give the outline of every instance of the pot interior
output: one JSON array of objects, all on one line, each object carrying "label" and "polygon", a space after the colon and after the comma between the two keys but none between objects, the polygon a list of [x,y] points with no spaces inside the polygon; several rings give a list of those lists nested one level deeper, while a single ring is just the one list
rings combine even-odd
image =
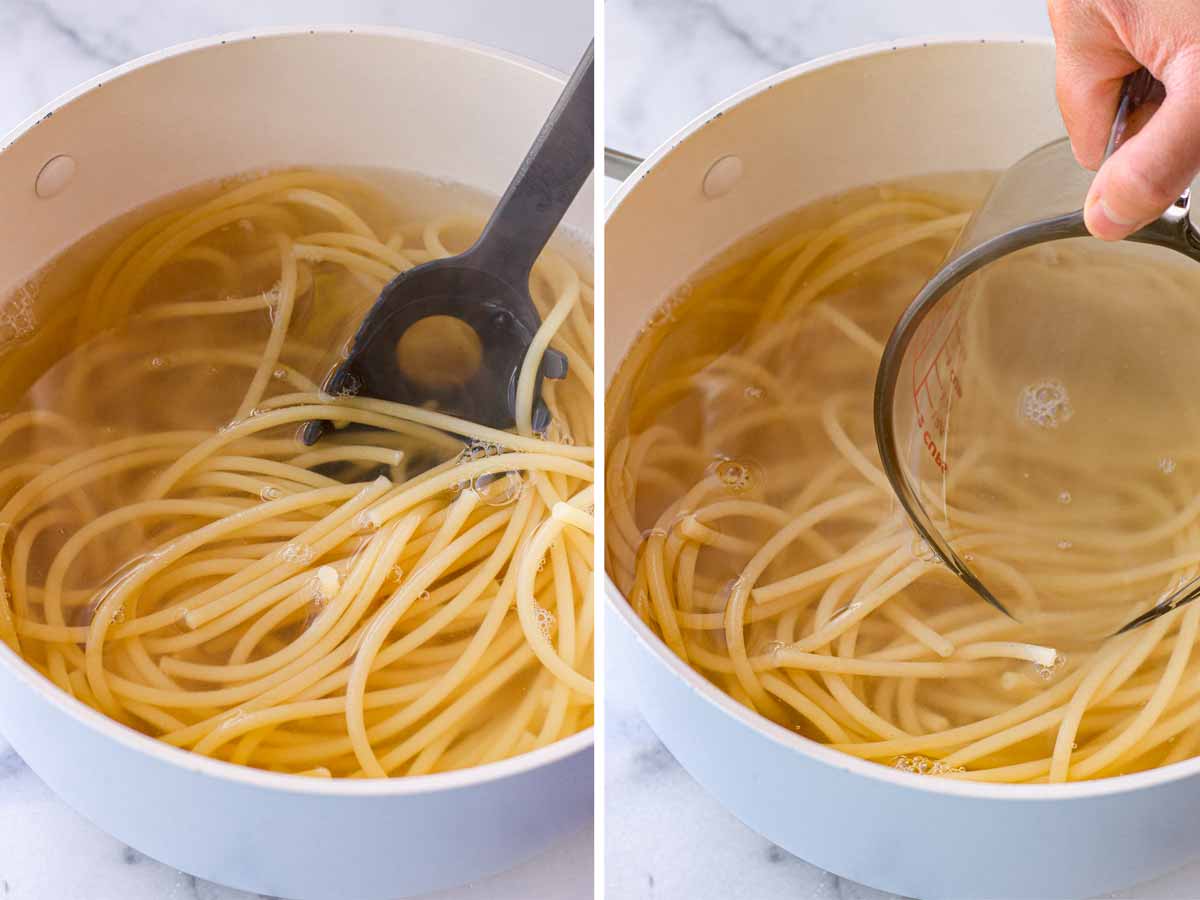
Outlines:
[{"label": "pot interior", "polygon": [[[549,71],[493,51],[444,38],[379,28],[273,32],[166,50],[88,83],[0,140],[0,204],[8,213],[0,247],[0,296],[8,292],[61,251],[119,215],[190,186],[243,173],[297,166],[383,168],[459,183],[499,196],[561,91],[562,81]],[[591,189],[584,187],[567,217],[565,224],[590,235],[593,209]],[[37,180],[49,162],[48,181]]]},{"label": "pot interior", "polygon": [[928,44],[917,42],[848,53],[753,86],[707,114],[651,156],[645,171],[624,187],[613,200],[606,226],[606,376],[610,378],[649,315],[677,285],[733,243],[798,208],[856,187],[932,174],[1000,170],[1032,149],[1064,134],[1054,95],[1054,57],[1051,43],[962,41]]}]

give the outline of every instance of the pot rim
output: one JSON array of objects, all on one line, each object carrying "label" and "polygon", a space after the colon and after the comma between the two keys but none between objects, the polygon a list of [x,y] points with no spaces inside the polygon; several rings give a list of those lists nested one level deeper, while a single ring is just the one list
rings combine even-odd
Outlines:
[{"label": "pot rim", "polygon": [[[1101,779],[1060,784],[998,784],[922,776],[858,758],[792,732],[737,702],[679,659],[633,611],[632,606],[613,581],[606,568],[604,574],[607,605],[633,632],[638,641],[701,699],[749,729],[776,744],[821,763],[888,786],[960,799],[1000,801],[1068,801],[1106,797],[1162,786],[1200,774],[1200,756],[1142,772]],[[698,115],[650,153],[614,193],[605,209],[606,222],[656,165],[715,118],[779,84],[837,64],[883,55],[895,51],[935,46],[987,44],[1053,46],[1053,40],[1039,36],[951,34],[870,43],[820,57],[782,71],[743,88]]]},{"label": "pot rim", "polygon": [[0,138],[0,154],[37,124],[74,100],[116,79],[148,66],[196,51],[224,45],[241,44],[261,38],[272,39],[355,34],[396,38],[435,45],[458,51],[490,57],[515,65],[565,85],[567,73],[511,52],[463,39],[431,32],[392,26],[339,24],[310,26],[281,26],[228,32],[178,43],[143,55],[100,73],[63,92],[23,119]]},{"label": "pot rim", "polygon": [[[376,797],[426,795],[473,787],[528,773],[591,750],[595,742],[593,726],[539,749],[493,763],[443,773],[381,779],[317,778],[263,770],[205,757],[165,743],[119,723],[62,691],[5,644],[0,642],[0,664],[7,668],[27,689],[95,733],[129,749],[185,771],[254,788],[298,795],[326,795],[344,797]],[[238,31],[184,42],[139,57],[89,79],[63,93],[21,121],[0,139],[1,154],[39,123],[77,99],[121,77],[164,61],[199,50],[266,39],[285,39],[360,34],[435,45],[465,53],[491,57],[528,70],[561,84],[567,80],[563,72],[508,52],[458,38],[423,31],[387,26],[326,25],[277,27]]]}]

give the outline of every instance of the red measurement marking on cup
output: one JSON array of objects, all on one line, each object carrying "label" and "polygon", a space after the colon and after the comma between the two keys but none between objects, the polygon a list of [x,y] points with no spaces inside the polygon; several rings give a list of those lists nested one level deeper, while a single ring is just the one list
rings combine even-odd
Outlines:
[{"label": "red measurement marking on cup", "polygon": [[945,443],[949,407],[953,399],[962,399],[963,391],[960,374],[966,353],[966,346],[962,338],[961,323],[957,302],[952,300],[935,307],[914,337],[915,349],[912,355],[912,378],[915,419],[925,451],[933,462],[943,473],[948,472],[949,464]]}]

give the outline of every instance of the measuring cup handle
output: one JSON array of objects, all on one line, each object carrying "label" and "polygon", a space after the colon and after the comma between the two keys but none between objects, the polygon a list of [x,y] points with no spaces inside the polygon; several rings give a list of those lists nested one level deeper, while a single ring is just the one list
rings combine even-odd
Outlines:
[{"label": "measuring cup handle", "polygon": [[[1146,69],[1141,68],[1126,77],[1123,83],[1116,113],[1104,155],[1105,161],[1118,150],[1127,137],[1129,120],[1135,111],[1151,100],[1162,96],[1165,87]],[[1140,231],[1160,239],[1167,238],[1168,242],[1193,255],[1200,251],[1200,234],[1192,225],[1190,217],[1190,189],[1188,189],[1157,219]]]},{"label": "measuring cup handle", "polygon": [[1162,86],[1147,69],[1141,68],[1126,77],[1123,83],[1116,112],[1103,159],[1107,160],[1121,145],[1127,136],[1128,121],[1131,115],[1153,97],[1164,90]]}]

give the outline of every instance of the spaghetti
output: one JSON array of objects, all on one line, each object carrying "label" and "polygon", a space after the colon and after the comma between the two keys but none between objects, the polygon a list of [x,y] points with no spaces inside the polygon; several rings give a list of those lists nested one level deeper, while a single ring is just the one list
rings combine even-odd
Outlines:
[{"label": "spaghetti", "polygon": [[[124,724],[197,753],[260,768],[322,777],[414,775],[483,764],[541,747],[587,727],[592,721],[592,590],[591,292],[574,265],[551,249],[538,260],[530,286],[544,323],[523,367],[515,432],[491,429],[428,409],[370,399],[324,396],[317,387],[377,291],[398,272],[468,245],[483,224],[478,216],[407,217],[366,182],[331,173],[289,171],[238,183],[200,202],[178,204],[127,232],[89,277],[36,315],[40,325],[0,359],[0,382],[32,384],[0,426],[0,502],[6,594],[0,606],[0,637],[64,691]],[[547,345],[562,350],[570,360],[568,380],[543,388],[554,419],[547,435],[532,433],[533,371]],[[312,418],[332,420],[340,427],[313,449],[300,444],[296,429]],[[48,274],[70,267],[72,250]]]},{"label": "spaghetti", "polygon": [[[1012,451],[996,437],[961,452],[949,477],[989,492],[990,504],[950,509],[959,551],[1024,605],[1020,623],[1005,617],[968,592],[916,537],[898,508],[876,458],[872,425],[872,387],[884,341],[896,317],[932,273],[966,220],[962,202],[929,190],[878,188],[846,194],[773,228],[676,292],[635,343],[609,389],[606,565],[632,606],[676,655],[738,701],[791,730],[859,757],[923,774],[997,782],[1047,782],[1105,777],[1180,761],[1200,752],[1200,662],[1193,650],[1200,621],[1199,603],[1118,638],[1096,639],[1132,616],[1131,596],[1145,601],[1198,572],[1200,527],[1189,468],[1155,481],[1153,460],[1075,461],[1078,478],[1117,479],[1115,492],[1159,527],[1123,533],[1099,527],[1078,531],[1070,578],[1046,562],[1065,558],[1061,530],[1080,519],[1066,492],[1040,507],[1036,524],[1020,514],[1029,490],[998,478],[994,455]],[[1113,572],[1099,563],[1117,553],[1141,561]],[[1018,403],[1001,397],[996,408],[1011,416]]]}]

